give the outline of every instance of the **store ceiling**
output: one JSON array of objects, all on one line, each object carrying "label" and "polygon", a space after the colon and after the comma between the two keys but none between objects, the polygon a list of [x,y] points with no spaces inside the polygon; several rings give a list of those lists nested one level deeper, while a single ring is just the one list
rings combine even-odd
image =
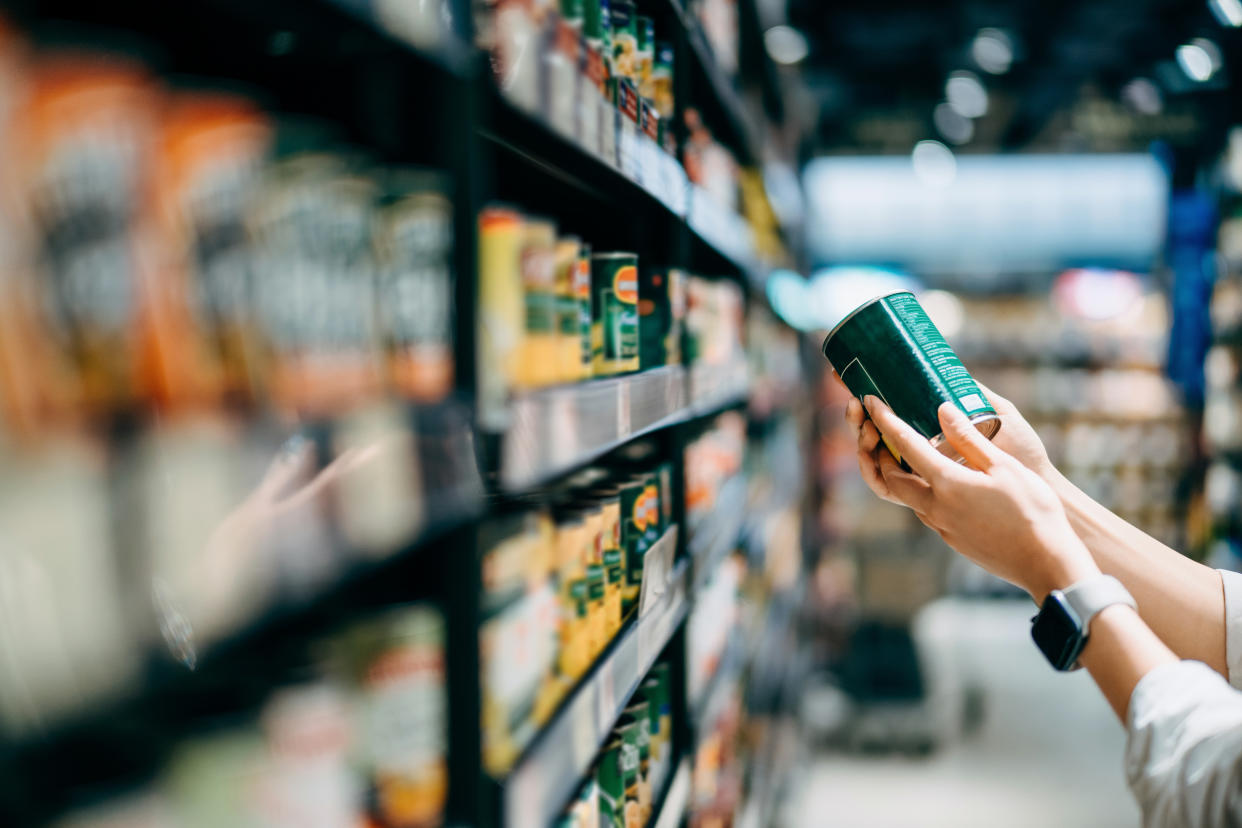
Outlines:
[{"label": "store ceiling", "polygon": [[[813,137],[816,151],[901,152],[923,138],[940,138],[931,113],[945,97],[945,83],[951,71],[976,71],[989,92],[989,111],[974,122],[974,136],[961,147],[962,151],[1031,150],[1121,150],[1143,148],[1154,139],[1165,138],[1176,146],[1203,145],[1205,135],[1223,133],[1223,124],[1236,119],[1238,105],[1228,95],[1229,75],[1242,77],[1242,30],[1222,28],[1202,0],[925,0],[789,0],[787,11],[790,24],[806,33],[812,50],[801,74],[821,107]],[[1221,46],[1223,67],[1210,83],[1190,84],[1173,60],[1178,44],[1205,35]],[[971,56],[971,42],[983,27],[997,27],[1011,35],[1016,55],[1010,71],[996,76],[982,71]],[[1123,88],[1136,78],[1150,79],[1160,93],[1160,112],[1143,112],[1124,101]]]}]

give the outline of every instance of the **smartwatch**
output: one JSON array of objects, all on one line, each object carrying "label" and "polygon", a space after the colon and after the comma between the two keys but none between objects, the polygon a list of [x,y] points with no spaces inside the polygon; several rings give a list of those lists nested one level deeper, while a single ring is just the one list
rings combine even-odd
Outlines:
[{"label": "smartwatch", "polygon": [[1043,603],[1038,614],[1032,620],[1032,637],[1038,647],[1057,671],[1071,671],[1079,668],[1078,659],[1087,642],[1091,620],[1104,609],[1115,604],[1126,604],[1137,611],[1137,603],[1118,579],[1107,575],[1097,575],[1081,581],[1066,589],[1052,591]]}]

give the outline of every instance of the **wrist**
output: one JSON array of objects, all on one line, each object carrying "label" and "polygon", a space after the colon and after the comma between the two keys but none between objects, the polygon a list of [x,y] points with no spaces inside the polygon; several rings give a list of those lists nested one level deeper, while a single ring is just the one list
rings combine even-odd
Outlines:
[{"label": "wrist", "polygon": [[1071,533],[1071,538],[1064,541],[1057,547],[1046,552],[1042,557],[1041,564],[1025,588],[1037,605],[1041,605],[1053,590],[1063,590],[1083,580],[1101,572],[1084,545]]}]

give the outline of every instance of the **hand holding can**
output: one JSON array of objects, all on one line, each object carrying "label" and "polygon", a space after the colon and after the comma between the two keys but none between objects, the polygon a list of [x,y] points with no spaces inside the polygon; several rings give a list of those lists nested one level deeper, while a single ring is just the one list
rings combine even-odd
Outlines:
[{"label": "hand holding can", "polygon": [[[860,399],[875,394],[943,454],[960,463],[965,461],[944,436],[937,412],[945,401],[957,406],[986,438],[992,439],[999,430],[1002,420],[912,293],[895,291],[869,300],[846,315],[828,334],[822,346],[825,355],[849,391]],[[889,451],[904,465],[899,451],[885,438]]]}]

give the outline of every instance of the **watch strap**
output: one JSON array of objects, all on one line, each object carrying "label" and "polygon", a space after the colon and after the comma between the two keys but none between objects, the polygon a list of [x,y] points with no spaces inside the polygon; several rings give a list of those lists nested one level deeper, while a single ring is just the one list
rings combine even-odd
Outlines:
[{"label": "watch strap", "polygon": [[1080,581],[1062,591],[1064,599],[1078,617],[1080,626],[1080,634],[1085,641],[1089,635],[1090,624],[1094,617],[1108,607],[1119,604],[1124,604],[1137,611],[1137,603],[1130,593],[1118,579],[1109,575],[1100,574]]}]

